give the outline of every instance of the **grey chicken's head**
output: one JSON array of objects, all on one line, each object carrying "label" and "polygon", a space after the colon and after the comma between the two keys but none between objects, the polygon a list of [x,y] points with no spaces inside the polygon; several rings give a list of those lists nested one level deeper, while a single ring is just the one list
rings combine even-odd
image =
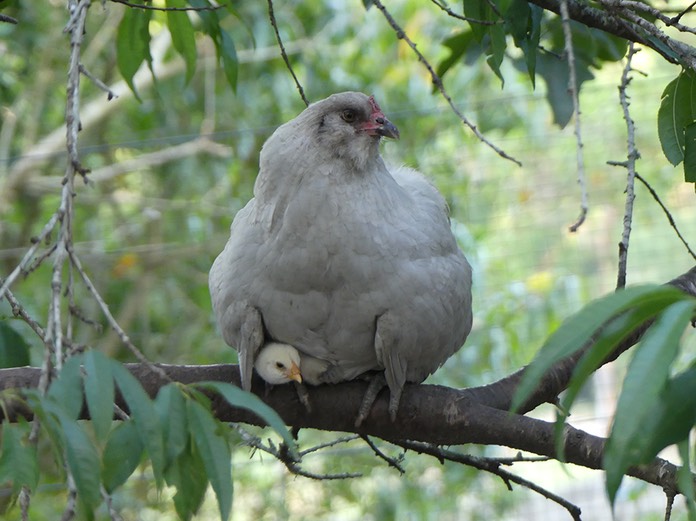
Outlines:
[{"label": "grey chicken's head", "polygon": [[295,153],[306,159],[321,160],[341,159],[349,163],[353,168],[364,169],[370,160],[378,155],[378,144],[381,137],[398,139],[399,131],[386,117],[373,97],[357,92],[342,92],[312,104],[293,120],[279,127],[264,147],[264,154]]}]

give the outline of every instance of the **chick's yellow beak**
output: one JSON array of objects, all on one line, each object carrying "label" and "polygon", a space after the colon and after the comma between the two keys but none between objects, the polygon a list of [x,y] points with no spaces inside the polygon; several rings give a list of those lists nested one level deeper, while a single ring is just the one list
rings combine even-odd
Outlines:
[{"label": "chick's yellow beak", "polygon": [[289,370],[288,369],[287,377],[288,379],[293,380],[299,383],[302,383],[302,378],[299,366],[296,363],[292,362],[292,364]]}]

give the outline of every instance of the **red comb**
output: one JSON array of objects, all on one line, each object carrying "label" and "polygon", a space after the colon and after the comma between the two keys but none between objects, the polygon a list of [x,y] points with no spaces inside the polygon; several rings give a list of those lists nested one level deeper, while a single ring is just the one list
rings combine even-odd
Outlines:
[{"label": "red comb", "polygon": [[374,97],[374,95],[373,95],[369,97],[369,101],[371,105],[373,113],[382,112]]}]

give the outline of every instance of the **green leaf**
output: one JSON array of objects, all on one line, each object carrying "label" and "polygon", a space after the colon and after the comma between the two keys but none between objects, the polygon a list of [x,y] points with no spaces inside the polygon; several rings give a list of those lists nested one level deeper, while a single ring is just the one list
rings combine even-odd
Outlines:
[{"label": "green leaf", "polygon": [[85,378],[84,387],[87,404],[96,436],[99,441],[103,441],[108,435],[113,417],[113,411],[115,399],[114,386],[109,359],[99,351],[91,350],[84,354]]},{"label": "green leaf", "polygon": [[[593,373],[600,367],[602,363],[615,347],[626,338],[639,326],[659,313],[660,309],[653,306],[645,306],[629,311],[613,319],[604,327],[593,345],[580,359],[573,372],[566,391],[562,397],[560,410],[569,412],[575,399]],[[564,460],[564,439],[562,434],[566,417],[566,413],[558,413],[555,428],[555,440],[556,448],[559,459]]]},{"label": "green leaf", "polygon": [[690,432],[696,422],[696,367],[693,367],[669,380],[659,400],[646,416],[646,420],[644,430],[645,444],[643,464],[648,462],[658,454],[663,448],[688,438]]},{"label": "green leaf", "polygon": [[107,492],[111,493],[121,486],[136,469],[140,461],[144,448],[135,421],[129,420],[119,424],[110,434],[103,452],[101,469],[101,478]]},{"label": "green leaf", "polygon": [[177,513],[182,520],[188,520],[198,512],[204,498],[209,481],[203,461],[194,444],[190,443],[167,470],[165,476],[168,484],[176,488],[177,492],[174,497],[174,502]]},{"label": "green leaf", "polygon": [[83,359],[82,355],[74,355],[65,362],[57,377],[51,384],[47,393],[47,397],[52,400],[57,407],[72,420],[76,420],[78,418],[83,406],[83,384],[81,376],[81,364]]},{"label": "green leaf", "polygon": [[[487,0],[463,0],[463,12],[466,17],[474,20],[483,21],[492,21],[498,19],[491,6]],[[469,22],[473,36],[480,44],[488,33],[491,26],[473,22]]]},{"label": "green leaf", "polygon": [[[172,43],[177,52],[184,59],[186,66],[186,84],[190,81],[195,72],[197,59],[197,53],[193,26],[187,12],[179,11],[167,11],[167,25],[172,38]],[[166,0],[166,6],[170,8],[180,8],[189,6],[185,0]]]},{"label": "green leaf", "polygon": [[220,44],[218,48],[218,53],[223,65],[223,69],[228,82],[236,92],[238,72],[238,60],[234,43],[232,39],[226,31],[222,30]]},{"label": "green leaf", "polygon": [[35,490],[38,484],[39,476],[37,452],[37,448],[26,440],[31,428],[26,422],[13,424],[3,420],[2,427],[2,452],[0,456],[0,483],[11,482],[13,494],[17,494],[23,486],[27,486],[31,491]]},{"label": "green leaf", "polygon": [[188,442],[189,436],[187,424],[185,399],[177,384],[171,383],[160,389],[154,403],[155,408],[158,412],[164,435],[165,451],[167,462],[172,462],[184,451]]},{"label": "green leaf", "polygon": [[696,123],[690,123],[685,128],[685,142],[684,165],[685,182],[696,182]]},{"label": "green leaf", "polygon": [[635,350],[634,355],[628,367],[627,373],[619,399],[613,425],[604,456],[604,463],[606,471],[606,485],[610,500],[613,503],[624,473],[632,465],[637,463],[643,459],[642,451],[645,447],[645,419],[659,399],[668,379],[672,364],[678,352],[681,337],[693,314],[696,305],[695,301],[680,301],[668,307],[648,330]]},{"label": "green leaf", "polygon": [[466,30],[450,37],[443,41],[443,45],[450,49],[450,55],[438,64],[437,73],[441,79],[447,71],[455,64],[463,59],[467,63],[474,61],[484,52],[479,43],[474,40],[472,31]]},{"label": "green leaf", "polygon": [[231,512],[232,498],[231,453],[224,431],[225,427],[215,420],[211,412],[194,400],[188,400],[187,405],[188,417],[191,434],[202,460],[206,473],[217,498],[221,519],[225,521],[229,518]]},{"label": "green leaf", "polygon": [[197,387],[212,390],[220,394],[228,403],[234,407],[243,408],[251,411],[261,418],[264,422],[276,431],[283,439],[289,450],[291,455],[295,458],[299,457],[297,450],[296,442],[288,430],[284,422],[277,412],[255,395],[228,383],[211,381],[197,384]]},{"label": "green leaf", "polygon": [[0,322],[0,368],[20,367],[30,365],[30,356],[29,345],[19,333],[13,329],[10,325],[5,322]]},{"label": "green leaf", "polygon": [[[224,72],[228,82],[236,91],[238,68],[238,60],[234,43],[229,34],[220,27],[220,19],[217,11],[199,11],[198,13],[203,23],[204,30],[211,38],[215,44],[218,60],[222,63]],[[190,5],[198,8],[209,7],[207,0],[189,0]]]},{"label": "green leaf", "polygon": [[63,415],[60,419],[66,443],[65,450],[67,463],[73,477],[77,491],[82,502],[91,512],[101,503],[100,480],[100,462],[97,450],[81,424]]},{"label": "green leaf", "polygon": [[540,379],[554,364],[578,351],[587,344],[598,329],[610,319],[629,309],[644,306],[658,310],[681,300],[690,298],[675,288],[667,286],[646,285],[627,288],[594,301],[569,318],[551,335],[532,362],[525,370],[512,402],[511,410],[516,411],[531,395]]},{"label": "green leaf", "polygon": [[502,63],[505,55],[506,45],[506,33],[503,25],[491,25],[489,31],[490,41],[490,45],[489,47],[490,53],[487,59],[487,62],[489,66],[504,84],[504,79],[500,70],[500,66]]},{"label": "green leaf", "polygon": [[116,39],[117,63],[118,69],[138,100],[140,99],[133,82],[133,77],[145,60],[151,63],[149,24],[153,11],[130,8],[126,8],[125,12],[118,29]]},{"label": "green leaf", "polygon": [[158,488],[162,486],[163,480],[163,473],[165,466],[165,459],[163,435],[158,413],[155,409],[152,401],[135,377],[122,365],[112,360],[112,373],[118,385],[120,391],[128,407],[131,417],[134,421],[141,439],[151,460],[153,472]]},{"label": "green leaf", "polygon": [[662,95],[662,101],[658,113],[658,134],[664,155],[675,166],[684,160],[685,148],[685,128],[696,120],[696,75],[691,71],[683,71],[672,81],[665,88]]}]

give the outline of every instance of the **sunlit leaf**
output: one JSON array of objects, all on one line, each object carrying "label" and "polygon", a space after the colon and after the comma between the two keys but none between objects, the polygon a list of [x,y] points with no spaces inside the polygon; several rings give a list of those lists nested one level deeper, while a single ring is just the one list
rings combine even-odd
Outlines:
[{"label": "sunlit leaf", "polygon": [[190,431],[217,499],[222,521],[228,520],[231,512],[232,498],[231,452],[226,438],[221,431],[224,427],[213,417],[211,412],[194,400],[188,400],[187,405]]},{"label": "sunlit leaf", "polygon": [[84,386],[86,400],[94,430],[98,440],[104,440],[108,434],[113,417],[113,411],[115,396],[113,378],[111,372],[110,363],[106,356],[98,351],[91,350],[84,354],[85,377]]},{"label": "sunlit leaf", "polygon": [[30,364],[30,359],[29,344],[25,341],[23,337],[5,322],[0,322],[0,368],[6,368],[26,366]]},{"label": "sunlit leaf", "polygon": [[642,453],[645,447],[645,419],[659,399],[669,376],[672,363],[677,355],[681,337],[693,314],[696,305],[695,301],[682,301],[672,305],[659,315],[636,348],[628,368],[619,399],[610,436],[606,446],[604,461],[607,474],[606,478],[609,497],[613,501],[623,476],[628,467],[645,459]]},{"label": "sunlit leaf", "polygon": [[135,423],[137,430],[150,458],[155,479],[158,487],[162,486],[165,461],[164,444],[162,430],[158,414],[151,400],[138,381],[124,366],[116,362],[112,362],[112,373],[128,407],[132,419]]},{"label": "sunlit leaf", "polygon": [[197,387],[213,390],[218,393],[232,406],[246,409],[252,411],[278,433],[283,439],[293,457],[298,457],[296,442],[288,430],[284,422],[277,412],[252,393],[243,390],[228,383],[211,381],[197,384]]},{"label": "sunlit leaf", "polygon": [[689,519],[696,517],[696,496],[694,479],[691,470],[691,466],[690,444],[688,438],[678,443],[679,453],[682,461],[682,465],[677,472],[677,482],[680,490],[684,495],[687,501],[687,505],[689,514]]},{"label": "sunlit leaf", "polygon": [[123,484],[136,469],[140,461],[144,448],[140,435],[133,420],[123,422],[116,426],[110,434],[103,452],[101,477],[106,491],[111,493]]}]

